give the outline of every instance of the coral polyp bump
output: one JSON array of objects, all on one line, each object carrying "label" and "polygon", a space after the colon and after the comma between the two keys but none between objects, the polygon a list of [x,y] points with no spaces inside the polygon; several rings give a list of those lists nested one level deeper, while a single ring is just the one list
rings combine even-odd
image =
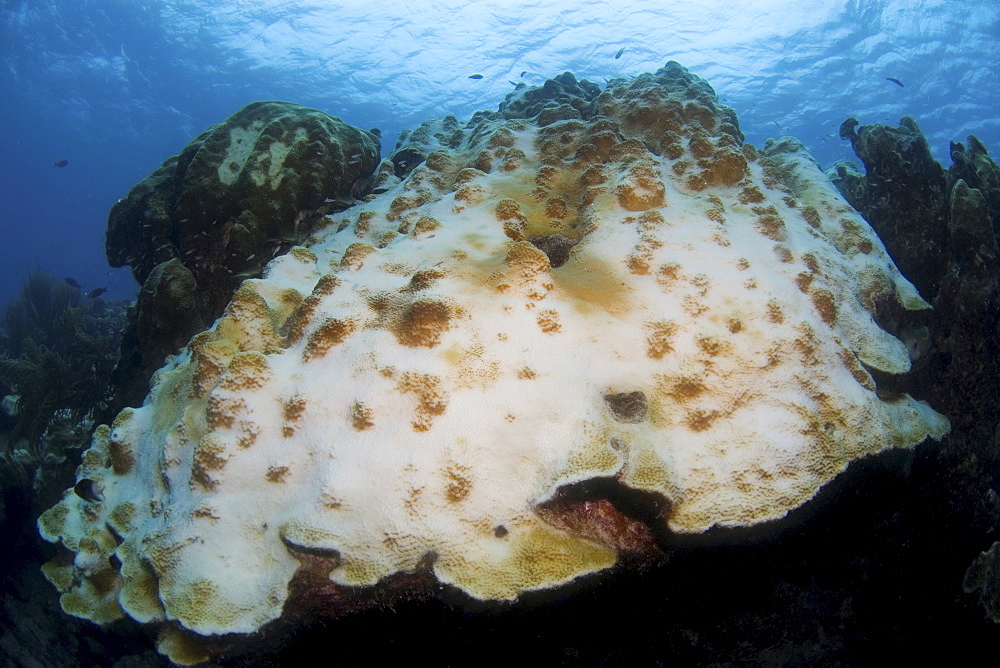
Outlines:
[{"label": "coral polyp bump", "polygon": [[924,309],[929,307],[894,266],[871,228],[837,193],[799,143],[787,140],[758,150],[744,143],[733,112],[719,105],[707,84],[672,62],[656,73],[616,80],[585,104],[544,107],[529,119],[485,115],[463,130],[448,119],[426,123],[402,149],[424,158],[401,179],[387,160],[367,201],[337,215],[302,246],[270,262],[262,279],[244,281],[223,316],[156,374],[148,401],[99,429],[77,475],[101,487],[102,499],[88,500],[70,492],[38,521],[43,536],[76,554],[46,567],[69,613],[103,622],[127,615],[141,622],[168,622],[161,649],[180,662],[201,658],[188,641],[220,634],[249,634],[294,609],[309,582],[324,582],[334,611],[337,591],[372,592],[387,579],[426,576],[478,600],[507,600],[609,568],[626,552],[635,526],[604,500],[590,500],[593,512],[562,511],[550,503],[568,488],[608,480],[623,493],[659,498],[668,529],[685,533],[752,525],[785,516],[859,457],[943,436],[948,420],[906,394],[882,394],[868,368],[895,375],[910,369],[906,346],[878,324],[879,308]]}]

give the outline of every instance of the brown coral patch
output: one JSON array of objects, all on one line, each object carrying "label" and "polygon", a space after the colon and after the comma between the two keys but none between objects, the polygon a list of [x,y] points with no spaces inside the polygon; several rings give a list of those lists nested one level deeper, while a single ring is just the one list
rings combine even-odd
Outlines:
[{"label": "brown coral patch", "polygon": [[309,361],[325,355],[329,350],[345,341],[355,329],[354,321],[349,319],[328,318],[311,333],[303,351],[303,361]]},{"label": "brown coral patch", "polygon": [[766,311],[766,316],[769,321],[775,324],[782,324],[784,321],[784,313],[780,306],[775,301],[771,301],[767,304]]},{"label": "brown coral patch", "polygon": [[778,215],[759,215],[756,221],[756,227],[759,233],[769,239],[776,241],[784,241],[787,236],[784,222]]},{"label": "brown coral patch", "polygon": [[244,392],[256,390],[261,388],[271,379],[271,368],[266,356],[256,351],[236,353],[221,378],[219,384],[221,388],[235,392]]},{"label": "brown coral patch", "polygon": [[289,467],[285,466],[270,466],[265,474],[265,478],[268,482],[275,483],[283,483],[290,471]]},{"label": "brown coral patch", "polygon": [[755,186],[749,184],[743,187],[738,197],[740,204],[748,204],[759,203],[764,201],[763,193]]},{"label": "brown coral patch", "polygon": [[422,374],[414,372],[405,372],[397,384],[397,389],[401,392],[414,395],[417,401],[411,425],[414,431],[421,432],[428,431],[431,427],[435,417],[443,414],[447,406],[447,396],[441,389],[440,378],[427,374]]},{"label": "brown coral patch", "polygon": [[112,438],[108,442],[108,452],[110,464],[113,472],[119,476],[123,476],[129,473],[135,465],[135,458],[132,449],[128,444]]},{"label": "brown coral patch", "polygon": [[457,464],[453,464],[446,469],[445,474],[448,481],[445,490],[445,499],[448,503],[452,504],[460,502],[467,498],[471,492],[472,482],[468,476],[469,472],[468,468]]},{"label": "brown coral patch", "polygon": [[704,431],[712,427],[713,423],[719,418],[725,416],[721,411],[696,409],[686,413],[684,423],[690,430],[698,432]]},{"label": "brown coral patch", "polygon": [[659,321],[646,324],[647,333],[647,356],[653,359],[660,359],[674,350],[673,345],[673,337],[677,330],[677,324],[667,321]]},{"label": "brown coral patch", "polygon": [[232,428],[237,417],[247,412],[247,406],[242,398],[224,396],[214,392],[209,395],[206,410],[207,425],[211,429],[227,429]]},{"label": "brown coral patch", "polygon": [[495,211],[498,220],[503,223],[503,228],[504,232],[507,236],[515,241],[521,241],[525,239],[524,235],[528,220],[515,200],[511,199],[503,199],[497,205]]},{"label": "brown coral patch", "polygon": [[355,272],[362,268],[367,257],[372,254],[377,252],[377,249],[372,245],[360,242],[356,242],[349,245],[345,251],[339,265],[341,270]]},{"label": "brown coral patch", "polygon": [[283,426],[283,435],[290,438],[294,433],[296,427],[296,423],[301,419],[306,409],[307,403],[304,397],[296,396],[283,403],[283,416],[285,423]]},{"label": "brown coral patch", "polygon": [[656,170],[650,165],[643,162],[632,167],[615,190],[618,201],[621,207],[629,211],[645,211],[662,207],[666,204],[665,193],[665,187]]},{"label": "brown coral patch", "polygon": [[561,331],[561,325],[559,321],[559,317],[557,312],[553,310],[544,310],[538,313],[537,320],[538,324],[542,331],[548,334],[553,334]]},{"label": "brown coral patch", "polygon": [[374,426],[373,418],[373,411],[361,401],[356,401],[352,404],[350,417],[352,427],[358,431],[366,430]]},{"label": "brown coral patch", "polygon": [[833,326],[837,318],[837,309],[834,296],[830,291],[823,289],[816,289],[810,295],[811,300],[816,310],[824,322],[828,325]]},{"label": "brown coral patch", "polygon": [[221,470],[226,464],[228,460],[224,443],[213,432],[203,436],[195,449],[192,468],[192,481],[198,484],[207,491],[211,490],[218,482],[212,478],[212,472]]},{"label": "brown coral patch", "polygon": [[410,279],[407,290],[415,292],[427,289],[435,282],[446,276],[445,272],[432,268],[416,271]]},{"label": "brown coral patch", "polygon": [[422,190],[412,196],[404,195],[397,196],[390,205],[389,210],[386,215],[387,221],[392,222],[397,221],[403,212],[423,205],[431,200],[433,195],[428,191]]},{"label": "brown coral patch", "polygon": [[409,347],[433,347],[439,344],[441,336],[448,328],[452,314],[451,310],[445,302],[433,299],[419,299],[410,304],[396,323],[391,327],[393,332],[400,343]]},{"label": "brown coral patch", "polygon": [[418,236],[430,234],[440,228],[440,223],[435,218],[428,216],[422,216],[417,221],[413,228],[412,233],[413,236]]}]

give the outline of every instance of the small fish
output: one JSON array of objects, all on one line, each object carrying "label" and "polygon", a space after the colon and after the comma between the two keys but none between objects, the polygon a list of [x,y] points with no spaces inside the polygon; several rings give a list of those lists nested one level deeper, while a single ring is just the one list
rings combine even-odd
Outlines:
[{"label": "small fish", "polygon": [[104,500],[103,491],[99,483],[91,479],[85,478],[78,481],[74,487],[74,492],[81,498],[90,502],[98,502]]},{"label": "small fish", "polygon": [[355,164],[359,162],[361,158],[361,154],[359,152],[358,154],[354,154],[350,156],[348,164]]},{"label": "small fish", "polygon": [[482,79],[484,78],[482,74],[473,74],[468,77],[469,79],[473,79],[477,80]]},{"label": "small fish", "polygon": [[524,78],[523,77],[529,72],[527,70],[520,72],[520,77]]},{"label": "small fish", "polygon": [[75,288],[80,289],[81,287],[80,283],[75,279],[71,277],[65,277],[64,281],[69,285]]},{"label": "small fish", "polygon": [[518,84],[518,83],[511,80],[508,80],[510,84],[516,87]]},{"label": "small fish", "polygon": [[896,84],[901,87],[904,87],[904,85],[899,79],[891,77],[886,77],[886,81],[887,80]]},{"label": "small fish", "polygon": [[86,295],[87,297],[93,299],[99,297],[104,294],[109,290],[106,286],[102,288],[96,288],[90,291]]},{"label": "small fish", "polygon": [[625,50],[624,46],[619,49],[614,58],[619,59],[623,54]]},{"label": "small fish", "polygon": [[54,163],[54,167],[60,168],[64,167],[68,165],[68,160],[64,159],[60,159],[62,160],[57,161]]}]

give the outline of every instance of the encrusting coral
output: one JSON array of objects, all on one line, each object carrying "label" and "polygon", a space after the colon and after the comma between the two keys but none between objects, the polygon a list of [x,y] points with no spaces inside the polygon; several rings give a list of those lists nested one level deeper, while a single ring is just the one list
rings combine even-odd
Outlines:
[{"label": "encrusting coral", "polygon": [[413,159],[384,161],[368,201],[335,216],[301,246],[270,262],[262,279],[243,282],[222,317],[156,374],[148,401],[98,429],[77,476],[89,494],[71,491],[38,521],[42,536],[69,549],[45,568],[67,612],[103,623],[128,615],[141,622],[164,622],[160,648],[178,663],[196,663],[215,652],[210,636],[250,633],[306,604],[336,615],[391,581],[399,592],[433,579],[478,600],[514,599],[525,591],[553,588],[655,548],[646,525],[592,492],[613,486],[619,494],[658,498],[668,529],[686,534],[783,518],[860,456],[943,436],[948,420],[906,394],[881,392],[868,368],[899,375],[911,367],[905,345],[879,325],[889,311],[929,307],[893,265],[878,238],[795,141],[774,142],[759,150],[744,144],[733,111],[719,105],[710,86],[673,62],[655,73],[615,80],[586,104],[532,102],[529,119],[482,113],[464,129],[453,118],[427,123],[416,132],[420,148],[397,147]]}]

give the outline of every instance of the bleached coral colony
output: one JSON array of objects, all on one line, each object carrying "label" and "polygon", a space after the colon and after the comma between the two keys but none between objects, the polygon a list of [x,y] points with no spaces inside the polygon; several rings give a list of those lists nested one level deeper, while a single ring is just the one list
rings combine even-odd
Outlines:
[{"label": "bleached coral colony", "polygon": [[893,311],[929,308],[891,261],[871,228],[839,195],[799,143],[787,139],[758,150],[744,142],[732,111],[720,105],[708,84],[672,62],[654,74],[615,80],[585,105],[552,104],[527,119],[485,114],[464,129],[452,119],[426,123],[413,137],[411,164],[382,163],[373,196],[334,217],[305,244],[270,262],[262,279],[245,281],[221,318],[157,373],[147,402],[99,429],[78,473],[101,492],[91,501],[71,491],[38,522],[43,536],[73,552],[46,567],[67,612],[103,623],[127,615],[141,622],[169,621],[160,648],[181,663],[205,658],[190,648],[198,636],[253,632],[289,610],[308,582],[322,582],[332,601],[343,588],[368,588],[396,574],[422,572],[477,599],[509,600],[528,590],[551,588],[616,564],[634,522],[603,505],[596,519],[542,508],[563,489],[598,479],[659,497],[668,529],[679,533],[751,525],[784,516],[863,455],[943,436],[948,420],[908,395],[881,393],[868,369],[895,375],[909,370],[907,347],[881,326]]}]

